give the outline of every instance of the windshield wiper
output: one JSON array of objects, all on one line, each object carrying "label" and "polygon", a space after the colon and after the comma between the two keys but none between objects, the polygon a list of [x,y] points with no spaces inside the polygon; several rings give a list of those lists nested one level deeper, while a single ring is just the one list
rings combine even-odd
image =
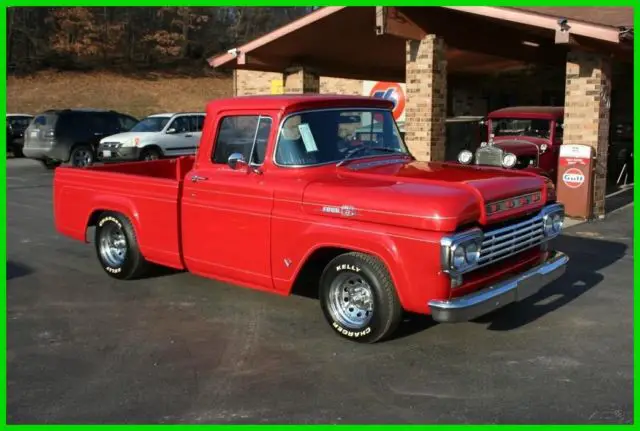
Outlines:
[{"label": "windshield wiper", "polygon": [[336,166],[339,167],[354,156],[362,151],[366,150],[370,150],[386,152],[395,153],[401,153],[396,149],[384,147],[370,147],[362,146],[349,151],[348,151],[344,158],[339,162],[338,162]]}]

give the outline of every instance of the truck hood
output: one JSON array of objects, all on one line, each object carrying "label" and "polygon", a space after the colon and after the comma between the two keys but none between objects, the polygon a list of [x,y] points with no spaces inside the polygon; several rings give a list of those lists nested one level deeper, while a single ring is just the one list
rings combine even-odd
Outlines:
[{"label": "truck hood", "polygon": [[[304,192],[303,205],[305,211],[316,214],[426,230],[451,232],[463,225],[474,223],[485,225],[528,214],[542,207],[546,196],[545,179],[535,175],[511,170],[461,165],[452,163],[428,162],[384,158],[375,160],[354,162],[337,168],[335,173],[310,181]],[[503,211],[490,216],[486,215],[486,204],[535,192],[540,192],[539,200],[512,210]]]},{"label": "truck hood", "polygon": [[549,140],[540,138],[516,135],[518,136],[502,136],[494,138],[494,145],[499,147],[505,151],[515,154],[516,156],[523,155],[538,155],[541,144],[550,144]]}]

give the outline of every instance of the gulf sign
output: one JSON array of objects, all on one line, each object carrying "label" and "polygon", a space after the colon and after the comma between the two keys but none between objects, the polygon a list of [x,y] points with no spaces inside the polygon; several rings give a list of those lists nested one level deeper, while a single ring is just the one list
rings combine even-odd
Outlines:
[{"label": "gulf sign", "polygon": [[574,189],[580,187],[585,181],[585,177],[582,171],[578,169],[574,168],[569,168],[562,174],[562,179],[566,186]]},{"label": "gulf sign", "polygon": [[396,122],[401,122],[405,121],[406,93],[406,85],[403,83],[376,81],[363,81],[363,95],[365,96],[386,99],[394,103],[393,115]]}]

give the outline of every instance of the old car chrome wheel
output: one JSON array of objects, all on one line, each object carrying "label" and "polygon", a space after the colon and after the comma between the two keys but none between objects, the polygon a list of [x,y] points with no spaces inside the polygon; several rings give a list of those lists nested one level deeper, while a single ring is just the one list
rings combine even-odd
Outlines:
[{"label": "old car chrome wheel", "polygon": [[77,167],[83,167],[91,165],[93,160],[93,155],[91,151],[84,148],[82,148],[75,151],[73,155],[72,164]]},{"label": "old car chrome wheel", "polygon": [[329,310],[332,316],[338,323],[347,328],[354,329],[358,329],[367,325],[373,316],[374,306],[374,301],[372,289],[368,283],[359,274],[342,274],[335,279],[331,285],[329,293]]},{"label": "old car chrome wheel", "polygon": [[126,237],[122,229],[114,223],[109,223],[102,228],[100,238],[100,253],[103,260],[106,264],[112,267],[120,267],[125,261],[127,250],[127,244]]}]

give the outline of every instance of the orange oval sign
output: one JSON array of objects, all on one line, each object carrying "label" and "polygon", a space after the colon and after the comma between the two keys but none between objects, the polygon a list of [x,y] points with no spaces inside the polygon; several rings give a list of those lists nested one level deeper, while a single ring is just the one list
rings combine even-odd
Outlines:
[{"label": "orange oval sign", "polygon": [[392,101],[394,105],[393,112],[393,116],[396,121],[401,117],[404,112],[406,104],[406,100],[404,92],[402,88],[398,83],[390,82],[376,82],[370,90],[369,97],[381,98]]}]

